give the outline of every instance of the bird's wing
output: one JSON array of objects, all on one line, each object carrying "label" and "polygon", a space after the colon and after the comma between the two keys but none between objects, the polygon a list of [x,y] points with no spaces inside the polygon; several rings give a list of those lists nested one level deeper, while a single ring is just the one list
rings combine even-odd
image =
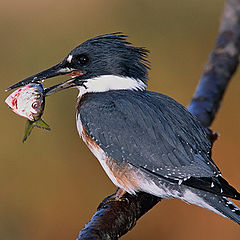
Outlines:
[{"label": "bird's wing", "polygon": [[90,94],[84,98],[79,108],[81,121],[89,134],[106,153],[118,162],[127,162],[135,166],[146,170],[156,175],[175,180],[183,180],[192,177],[209,177],[216,176],[220,171],[210,158],[211,145],[203,129],[194,117],[181,105],[174,100],[164,95],[148,91],[141,92],[117,91],[112,91],[107,93],[102,93]]},{"label": "bird's wing", "polygon": [[204,130],[193,116],[181,105],[174,100],[164,95],[148,91],[141,92],[133,91],[114,91],[85,95],[82,99],[77,109],[82,123],[89,135],[104,151],[108,155],[120,164],[126,162],[151,174],[158,177],[168,179],[169,181],[176,182],[220,195],[240,199],[240,194],[223,179],[219,170],[211,158],[210,154],[211,148],[211,144]]}]

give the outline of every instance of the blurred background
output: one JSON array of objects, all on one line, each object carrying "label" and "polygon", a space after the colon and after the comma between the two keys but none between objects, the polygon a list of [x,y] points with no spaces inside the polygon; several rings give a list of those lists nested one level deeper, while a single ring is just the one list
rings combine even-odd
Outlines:
[{"label": "blurred background", "polygon": [[[1,45],[0,69],[1,73],[0,93],[0,107],[1,115],[0,130],[1,134],[0,145],[0,237],[6,240],[30,240],[75,239],[80,231],[89,220],[101,200],[115,191],[115,187],[105,174],[98,162],[79,138],[75,124],[75,106],[77,90],[64,91],[47,98],[44,119],[52,128],[51,132],[35,128],[26,143],[21,144],[26,120],[18,116],[8,109],[4,101],[8,94],[4,92],[7,87],[62,60],[70,50],[89,38],[100,34],[121,31],[129,35],[129,40],[138,46],[146,46],[151,52],[150,57],[152,69],[150,73],[149,89],[167,94],[174,98],[186,106],[190,101],[209,53],[215,43],[220,19],[225,1],[213,0],[176,0],[172,1],[144,0],[121,1],[107,0],[70,0],[66,1],[48,0],[34,1],[23,0],[19,1],[1,1],[0,15]],[[163,200],[139,221],[134,229],[121,239],[214,239],[240,239],[240,229],[236,224],[204,209],[184,203],[178,200]],[[240,93],[239,74],[236,74],[229,87],[212,129],[221,135],[214,146],[213,157],[226,179],[240,191],[240,123],[240,113],[239,109]],[[47,81],[47,86],[63,80],[58,78]]]}]

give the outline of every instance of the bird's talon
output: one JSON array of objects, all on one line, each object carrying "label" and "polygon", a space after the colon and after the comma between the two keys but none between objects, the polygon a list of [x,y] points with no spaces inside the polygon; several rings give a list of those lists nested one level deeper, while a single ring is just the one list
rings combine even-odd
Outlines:
[{"label": "bird's talon", "polygon": [[122,189],[118,188],[116,192],[113,194],[107,197],[101,202],[97,208],[97,210],[101,210],[100,209],[105,207],[106,204],[113,202],[127,202],[125,203],[129,204],[129,199],[125,197],[122,196],[127,192]]}]

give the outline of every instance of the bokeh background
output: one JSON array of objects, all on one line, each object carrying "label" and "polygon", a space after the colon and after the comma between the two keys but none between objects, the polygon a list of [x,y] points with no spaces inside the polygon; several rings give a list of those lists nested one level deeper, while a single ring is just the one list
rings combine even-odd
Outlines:
[{"label": "bokeh background", "polygon": [[[71,0],[65,1],[51,0],[32,1],[28,0],[0,1],[0,44],[1,48],[0,67],[1,74],[0,91],[0,133],[0,238],[7,240],[30,240],[75,239],[95,211],[97,206],[102,199],[115,191],[115,187],[104,173],[97,161],[79,138],[75,124],[75,106],[77,90],[67,90],[47,98],[44,120],[52,127],[51,133],[35,128],[26,143],[22,144],[25,120],[10,111],[3,101],[9,94],[4,91],[9,85],[51,66],[63,59],[70,50],[88,38],[105,33],[122,31],[130,36],[129,40],[139,46],[144,46],[151,50],[150,58],[152,65],[149,84],[149,89],[167,94],[185,105],[189,103],[211,49],[214,45],[224,4],[223,0],[177,0],[171,1],[145,0],[100,0]],[[121,239],[227,239],[240,240],[240,228],[232,222],[196,206],[190,206],[178,200],[164,200],[141,219],[133,230]],[[221,136],[214,146],[213,154],[215,161],[222,170],[224,176],[240,191],[240,113],[239,109],[240,93],[239,74],[236,74],[229,87],[220,110],[213,125],[213,130],[219,132]],[[45,84],[51,85],[63,79],[51,79]]]}]

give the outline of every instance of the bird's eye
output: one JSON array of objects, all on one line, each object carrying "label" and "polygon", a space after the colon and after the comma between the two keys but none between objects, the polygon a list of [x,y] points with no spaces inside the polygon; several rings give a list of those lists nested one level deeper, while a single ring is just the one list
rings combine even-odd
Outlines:
[{"label": "bird's eye", "polygon": [[88,64],[89,60],[88,56],[84,54],[79,54],[81,55],[77,55],[76,58],[78,62],[82,65],[84,65]]}]

